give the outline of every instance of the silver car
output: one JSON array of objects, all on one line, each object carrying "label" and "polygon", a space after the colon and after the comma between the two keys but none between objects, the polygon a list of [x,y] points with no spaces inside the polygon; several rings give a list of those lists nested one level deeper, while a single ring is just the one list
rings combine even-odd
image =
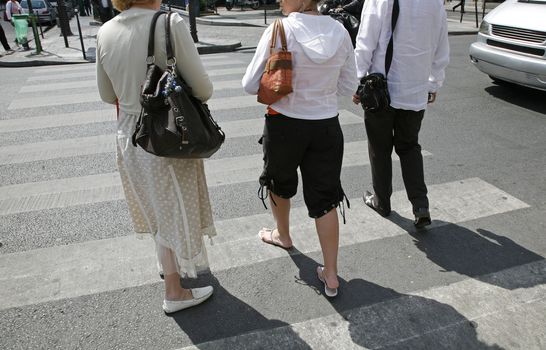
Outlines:
[{"label": "silver car", "polygon": [[[40,23],[44,23],[53,24],[56,18],[56,9],[52,6],[50,2],[46,0],[32,0],[32,5],[33,11],[38,17]],[[28,5],[27,0],[21,0],[20,4],[23,10],[23,13],[28,13]]]},{"label": "silver car", "polygon": [[546,0],[508,0],[494,9],[484,19],[479,30],[477,41],[470,46],[470,59],[478,69],[488,75],[495,81],[506,81],[529,87],[546,91]]}]

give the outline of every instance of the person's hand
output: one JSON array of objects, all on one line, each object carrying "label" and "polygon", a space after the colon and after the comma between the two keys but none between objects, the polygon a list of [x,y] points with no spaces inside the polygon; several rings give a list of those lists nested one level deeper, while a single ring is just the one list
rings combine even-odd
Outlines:
[{"label": "person's hand", "polygon": [[427,103],[430,104],[435,102],[437,94],[436,92],[429,92],[428,95],[428,99]]},{"label": "person's hand", "polygon": [[360,102],[360,98],[358,94],[355,94],[352,96],[352,100],[354,104],[360,104],[361,100]]}]

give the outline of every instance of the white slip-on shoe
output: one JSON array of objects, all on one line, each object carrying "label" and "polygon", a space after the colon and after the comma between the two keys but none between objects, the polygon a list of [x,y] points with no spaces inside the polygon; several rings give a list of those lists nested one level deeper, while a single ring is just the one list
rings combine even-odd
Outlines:
[{"label": "white slip-on shoe", "polygon": [[181,310],[195,306],[203,302],[209,298],[213,293],[213,286],[208,286],[200,288],[191,288],[192,295],[192,299],[176,301],[163,300],[163,310],[168,314],[180,311]]}]

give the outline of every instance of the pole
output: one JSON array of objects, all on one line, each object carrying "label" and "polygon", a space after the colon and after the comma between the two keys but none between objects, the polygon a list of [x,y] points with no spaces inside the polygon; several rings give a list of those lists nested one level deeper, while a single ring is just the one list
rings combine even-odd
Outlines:
[{"label": "pole", "polygon": [[32,5],[32,1],[30,0],[28,2],[27,0],[29,17],[32,29],[36,47],[36,54],[40,54],[42,50],[41,43],[36,24],[34,12]]},{"label": "pole", "polygon": [[87,60],[86,55],[83,39],[81,29],[79,18],[79,12],[77,8],[75,11],[76,21],[77,19],[77,24],[79,35],[82,51],[84,61],[85,60]]},{"label": "pole", "polygon": [[188,7],[189,12],[190,28],[190,33],[195,44],[196,43],[200,40],[198,40],[196,24],[196,12],[199,8],[199,0],[189,0]]},{"label": "pole", "polygon": [[40,21],[39,18],[37,11],[36,10],[35,14],[38,19],[38,25],[40,30],[40,34],[42,38],[44,38],[43,31],[43,29]]},{"label": "pole", "polygon": [[479,26],[478,21],[478,7],[477,0],[474,0],[475,6],[475,18],[476,28],[480,27]]},{"label": "pole", "polygon": [[69,47],[67,36],[72,36],[73,34],[70,28],[68,15],[66,9],[65,1],[63,0],[58,0],[57,4],[59,5],[57,6],[58,12],[59,24],[61,31],[61,33],[64,39],[65,45],[65,47]]}]

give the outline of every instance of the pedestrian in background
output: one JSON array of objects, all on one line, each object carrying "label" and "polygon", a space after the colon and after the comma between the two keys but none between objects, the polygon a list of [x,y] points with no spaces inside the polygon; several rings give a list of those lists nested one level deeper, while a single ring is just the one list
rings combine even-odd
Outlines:
[{"label": "pedestrian in background", "polygon": [[[427,103],[435,102],[437,91],[445,79],[445,69],[449,61],[449,50],[446,13],[442,0],[400,0],[399,5],[399,15],[393,35],[393,48],[392,63],[387,78],[391,102],[385,110],[374,112],[367,111],[364,113],[374,193],[367,192],[364,196],[365,203],[383,216],[388,216],[391,211],[390,199],[392,192],[392,161],[391,157],[393,146],[400,159],[403,179],[408,199],[412,204],[416,227],[421,228],[431,223],[427,190],[424,179],[423,159],[418,137]],[[361,78],[371,73],[381,73],[386,76],[385,61],[387,49],[391,36],[391,19],[395,1],[391,0],[365,0],[355,51],[358,77]],[[356,104],[360,102],[357,94],[352,98]]]},{"label": "pedestrian in background", "polygon": [[91,16],[92,14],[91,4],[90,0],[83,0],[84,8],[86,17],[87,16]]},{"label": "pedestrian in background", "polygon": [[[5,14],[6,18],[11,24],[11,25],[15,27],[15,24],[13,19],[13,15],[20,14],[22,14],[22,8],[18,1],[16,0],[9,0],[6,4]],[[26,32],[22,40],[18,40],[16,39],[15,41],[17,45],[22,45],[25,50],[30,50],[30,45],[29,47],[28,41],[26,37]]]},{"label": "pedestrian in background", "polygon": [[[146,77],[147,40],[153,15],[159,10],[161,0],[114,0],[114,5],[122,12],[112,20],[102,26],[97,35],[97,81],[100,95],[103,101],[114,104],[119,100],[119,115],[117,125],[117,160],[126,198],[136,232],[151,234],[155,240],[158,259],[165,283],[165,293],[163,308],[166,313],[172,313],[198,304],[209,298],[213,291],[212,285],[201,288],[186,289],[181,286],[180,276],[196,277],[199,272],[208,270],[208,261],[204,240],[205,236],[216,236],[202,159],[179,159],[158,157],[132,145],[131,138],[141,110],[139,100],[141,87]],[[194,96],[204,102],[211,97],[213,89],[212,84],[203,66],[188,29],[180,16],[175,13],[171,17],[171,39],[173,43],[177,70],[192,89]],[[155,64],[166,69],[165,34],[165,14],[158,19],[155,34]]]},{"label": "pedestrian in background", "polygon": [[[268,194],[260,196],[262,200],[269,195],[273,215],[277,225],[275,229],[264,228],[259,233],[260,238],[267,243],[287,249],[293,247],[289,226],[290,200],[297,192],[298,177],[297,168],[301,170],[304,198],[309,214],[315,221],[325,265],[317,267],[318,278],[324,283],[326,296],[336,296],[339,284],[337,273],[337,261],[339,238],[339,223],[336,209],[345,197],[340,180],[344,141],[338,118],[337,95],[351,96],[357,86],[353,47],[349,35],[341,24],[328,16],[319,16],[316,0],[282,0],[280,4],[283,14],[289,16],[282,20],[286,33],[288,51],[292,52],[293,77],[292,84],[294,91],[267,107],[263,137],[264,169],[260,178],[261,194],[266,189]],[[246,93],[258,94],[260,80],[268,58],[272,26],[269,26],[261,37],[254,56],[245,73],[242,83]]]},{"label": "pedestrian in background", "polygon": [[9,45],[9,44],[2,26],[0,24],[0,41],[6,53],[13,53],[13,51]]}]

